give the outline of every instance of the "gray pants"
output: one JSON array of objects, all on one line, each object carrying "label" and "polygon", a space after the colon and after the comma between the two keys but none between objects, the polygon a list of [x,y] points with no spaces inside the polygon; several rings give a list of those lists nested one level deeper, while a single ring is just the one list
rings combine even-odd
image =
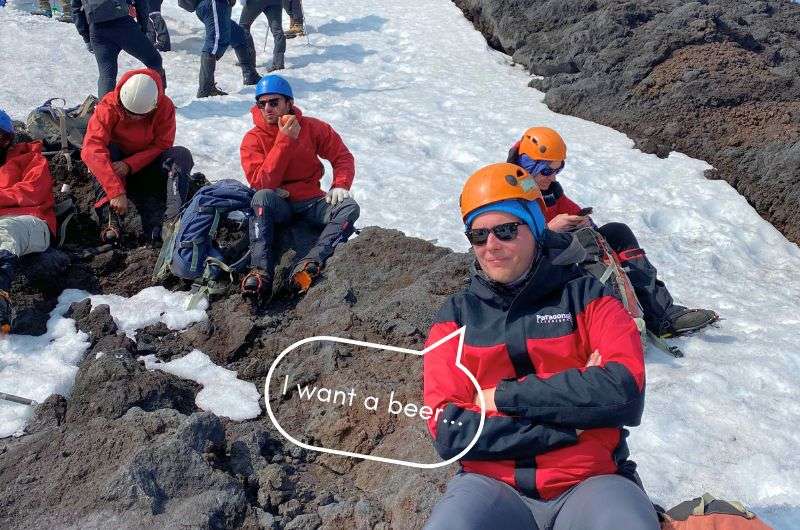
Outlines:
[{"label": "gray pants", "polygon": [[353,225],[360,213],[359,207],[353,198],[348,198],[333,206],[326,202],[324,197],[302,201],[290,202],[283,199],[274,191],[265,189],[255,193],[252,202],[254,214],[250,220],[251,266],[272,273],[275,264],[272,246],[276,225],[289,223],[293,219],[302,219],[311,224],[324,227],[316,243],[305,257],[323,266],[338,244],[347,240],[354,230]]},{"label": "gray pants", "polygon": [[424,530],[458,529],[463,530],[497,528],[509,530],[658,530],[660,526],[653,505],[644,492],[633,482],[619,475],[602,475],[589,478],[551,501],[537,500],[524,496],[512,487],[498,480],[479,474],[461,472],[451,479],[444,495],[434,508]]},{"label": "gray pants", "polygon": [[283,6],[285,10],[290,17],[290,20],[294,23],[303,24],[304,20],[302,4],[302,0],[283,0]]},{"label": "gray pants", "polygon": [[50,244],[50,232],[47,223],[40,218],[30,215],[16,215],[0,217],[0,250],[5,250],[19,257],[27,254],[46,251]]},{"label": "gray pants", "polygon": [[248,0],[243,9],[240,16],[239,24],[244,31],[246,38],[246,44],[250,48],[255,58],[255,48],[253,38],[251,34],[251,25],[260,13],[264,13],[267,18],[270,29],[274,39],[273,60],[273,66],[277,68],[284,68],[284,57],[286,49],[286,40],[282,26],[282,9],[280,4],[275,5],[269,0]]}]

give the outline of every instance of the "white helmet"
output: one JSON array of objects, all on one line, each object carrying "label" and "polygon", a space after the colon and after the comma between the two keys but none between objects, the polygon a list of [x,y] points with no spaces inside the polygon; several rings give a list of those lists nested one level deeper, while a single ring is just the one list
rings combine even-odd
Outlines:
[{"label": "white helmet", "polygon": [[120,101],[125,109],[134,114],[147,114],[156,108],[159,96],[158,87],[154,79],[148,75],[143,73],[138,73],[133,75],[124,82],[120,90]]}]

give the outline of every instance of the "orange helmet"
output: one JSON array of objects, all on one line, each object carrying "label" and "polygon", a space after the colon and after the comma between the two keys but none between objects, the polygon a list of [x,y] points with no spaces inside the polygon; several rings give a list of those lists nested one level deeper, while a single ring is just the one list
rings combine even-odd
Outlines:
[{"label": "orange helmet", "polygon": [[542,214],[546,211],[546,206],[541,193],[534,179],[521,167],[508,163],[495,163],[484,167],[478,170],[469,177],[463,187],[460,197],[460,204],[462,219],[465,223],[468,215],[479,208],[494,203],[510,199],[518,199],[537,203]]},{"label": "orange helmet", "polygon": [[526,130],[523,134],[519,147],[519,154],[524,154],[534,160],[541,160],[552,161],[565,160],[567,155],[567,150],[566,145],[562,138],[555,130],[545,127],[533,127]]}]

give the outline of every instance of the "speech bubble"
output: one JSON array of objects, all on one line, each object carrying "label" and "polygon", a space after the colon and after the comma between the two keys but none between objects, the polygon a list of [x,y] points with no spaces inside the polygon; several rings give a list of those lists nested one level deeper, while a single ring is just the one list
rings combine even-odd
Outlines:
[{"label": "speech bubble", "polygon": [[[486,412],[486,404],[479,383],[472,373],[461,362],[464,343],[465,327],[461,327],[421,351],[394,346],[331,336],[316,336],[303,339],[294,343],[282,351],[270,366],[265,383],[265,399],[267,411],[270,420],[281,435],[292,443],[302,448],[313,451],[386,463],[422,469],[433,469],[446,466],[457,461],[467,454],[472,447],[476,444],[484,427]],[[270,403],[270,383],[278,365],[286,355],[301,346],[315,342],[333,342],[374,349],[401,353],[422,356],[458,337],[458,343],[455,363],[456,367],[466,375],[476,389],[480,402],[481,414],[478,429],[470,443],[461,452],[447,460],[430,464],[414,462],[318,446],[307,444],[295,438],[283,429],[277,419]]]}]

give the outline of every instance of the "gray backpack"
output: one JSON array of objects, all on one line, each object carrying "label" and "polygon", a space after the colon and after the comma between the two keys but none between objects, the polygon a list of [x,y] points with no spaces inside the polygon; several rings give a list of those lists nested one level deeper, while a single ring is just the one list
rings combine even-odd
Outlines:
[{"label": "gray backpack", "polygon": [[[26,121],[27,132],[32,137],[42,141],[45,147],[45,155],[61,154],[66,158],[68,166],[71,170],[71,153],[81,149],[87,126],[98,100],[95,96],[89,95],[80,106],[69,108],[64,108],[66,102],[61,98],[53,98],[48,100],[29,114]],[[60,100],[62,105],[53,105]]]}]

